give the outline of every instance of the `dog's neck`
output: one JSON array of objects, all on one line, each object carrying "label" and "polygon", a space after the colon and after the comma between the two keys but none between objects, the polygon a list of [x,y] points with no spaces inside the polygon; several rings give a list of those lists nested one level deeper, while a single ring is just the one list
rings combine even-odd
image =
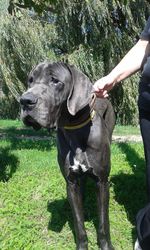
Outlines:
[{"label": "dog's neck", "polygon": [[95,101],[95,97],[92,97],[91,102],[79,111],[73,116],[69,113],[66,102],[64,102],[61,108],[60,116],[57,122],[57,127],[63,127],[67,129],[74,129],[82,127],[88,123],[90,122],[93,117],[95,113],[94,108]]}]

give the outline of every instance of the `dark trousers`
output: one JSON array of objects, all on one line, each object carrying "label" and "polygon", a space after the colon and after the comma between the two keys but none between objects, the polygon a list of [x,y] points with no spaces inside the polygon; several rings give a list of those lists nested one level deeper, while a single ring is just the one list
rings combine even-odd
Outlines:
[{"label": "dark trousers", "polygon": [[147,187],[148,195],[148,199],[150,202],[150,111],[146,111],[141,109],[139,109],[139,118],[141,133],[143,141],[145,157],[146,165],[146,175]]}]

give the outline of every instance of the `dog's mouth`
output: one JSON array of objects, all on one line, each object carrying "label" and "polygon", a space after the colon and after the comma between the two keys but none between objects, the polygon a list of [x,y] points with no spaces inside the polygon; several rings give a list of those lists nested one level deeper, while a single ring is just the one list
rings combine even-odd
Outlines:
[{"label": "dog's mouth", "polygon": [[33,129],[37,130],[41,129],[41,125],[33,118],[29,115],[25,116],[27,117],[24,117],[23,121],[26,126],[30,126],[34,128]]}]

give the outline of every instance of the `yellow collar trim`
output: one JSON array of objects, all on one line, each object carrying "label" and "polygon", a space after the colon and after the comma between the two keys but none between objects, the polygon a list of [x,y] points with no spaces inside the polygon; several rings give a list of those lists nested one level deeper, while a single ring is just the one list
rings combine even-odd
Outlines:
[{"label": "yellow collar trim", "polygon": [[68,126],[64,126],[64,129],[71,130],[73,130],[81,128],[88,124],[94,117],[96,113],[95,110],[93,110],[90,115],[90,116],[87,120],[82,123],[77,125],[74,125],[70,126],[72,125]]}]

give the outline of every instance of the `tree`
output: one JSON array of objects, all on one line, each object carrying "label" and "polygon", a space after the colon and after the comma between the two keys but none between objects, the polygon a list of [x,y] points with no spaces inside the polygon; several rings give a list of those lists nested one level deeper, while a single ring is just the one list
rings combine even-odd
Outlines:
[{"label": "tree", "polygon": [[[61,11],[59,13],[57,20],[57,28],[59,36],[58,39],[62,51],[66,51],[66,56],[68,59],[79,67],[89,76],[92,82],[106,74],[118,63],[123,56],[133,45],[136,42],[150,12],[150,5],[148,1],[139,0],[135,1],[80,1],[72,2],[65,0],[61,5]],[[111,93],[111,97],[117,117],[117,122],[127,124],[134,124],[138,122],[137,107],[138,81],[138,75],[136,75],[125,81],[125,84],[117,86]]]},{"label": "tree", "polygon": [[[93,82],[97,79],[106,74],[115,66],[127,51],[136,41],[141,31],[150,12],[150,6],[149,1],[143,0],[131,1],[133,0],[112,1],[88,0],[78,0],[74,1],[66,0],[44,0],[34,0],[30,1],[26,0],[10,0],[9,11],[15,17],[19,11],[26,8],[32,10],[36,13],[39,21],[42,22],[53,16],[54,17],[55,35],[55,39],[52,40],[51,45],[53,50],[57,55],[60,54],[62,58],[74,64],[81,69],[84,73],[88,75]],[[115,108],[118,122],[126,124],[137,122],[137,107],[136,103],[138,75],[126,80],[126,84],[121,85],[112,91],[111,98]],[[53,23],[48,21],[50,25]]]},{"label": "tree", "polygon": [[54,54],[51,50],[50,45],[50,41],[47,41],[45,33],[46,29],[40,23],[35,21],[28,16],[24,14],[21,18],[15,19],[9,16],[3,17],[0,24],[4,27],[0,29],[1,31],[1,50],[2,70],[5,78],[7,78],[7,83],[8,87],[14,96],[18,99],[20,95],[25,88],[26,84],[27,75],[33,66],[37,64],[40,61],[46,60],[49,56],[55,58]]},{"label": "tree", "polygon": [[[8,104],[14,102],[17,111],[19,107],[13,99],[12,97],[19,101],[20,96],[26,88],[27,76],[30,71],[35,65],[41,61],[50,59],[55,61],[55,55],[51,48],[51,43],[52,39],[49,35],[49,39],[47,39],[47,34],[53,34],[53,39],[55,36],[55,32],[52,25],[50,26],[45,24],[44,26],[38,21],[33,19],[28,15],[27,11],[23,11],[22,13],[18,13],[16,17],[6,14],[0,16],[0,60],[1,64],[0,69],[0,81],[2,85],[2,90],[6,97],[5,102],[6,107],[6,98],[8,100]],[[4,112],[0,109],[0,115],[2,118]],[[16,116],[16,110],[10,111],[11,117],[13,112],[14,112]],[[4,102],[4,96],[2,101],[1,99],[1,106]],[[6,112],[11,108],[7,107]]]}]

